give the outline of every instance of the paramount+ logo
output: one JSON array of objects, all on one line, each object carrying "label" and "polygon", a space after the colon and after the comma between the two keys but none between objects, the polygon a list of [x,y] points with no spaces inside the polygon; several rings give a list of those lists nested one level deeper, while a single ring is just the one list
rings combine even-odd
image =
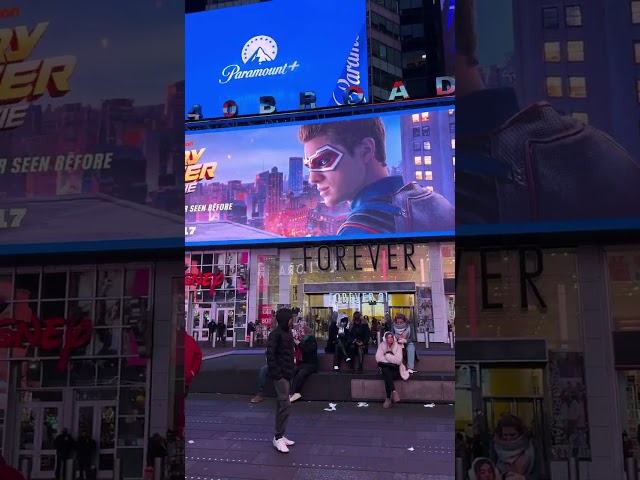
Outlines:
[{"label": "paramount+ logo", "polygon": [[0,19],[4,19],[13,18],[20,16],[20,11],[19,7],[6,7],[4,8],[0,8]]}]

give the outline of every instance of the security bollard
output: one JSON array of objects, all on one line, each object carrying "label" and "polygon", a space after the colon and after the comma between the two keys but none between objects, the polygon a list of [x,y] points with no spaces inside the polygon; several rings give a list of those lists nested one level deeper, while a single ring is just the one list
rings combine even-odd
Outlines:
[{"label": "security bollard", "polygon": [[380,345],[381,341],[381,333],[378,329],[377,334],[377,344]]},{"label": "security bollard", "polygon": [[234,330],[232,340],[232,345],[234,349],[236,346],[236,344],[237,340],[236,335]]},{"label": "security bollard", "polygon": [[579,480],[580,475],[579,464],[577,457],[570,457],[568,460],[568,479],[571,480]]},{"label": "security bollard", "polygon": [[20,462],[20,473],[24,476],[26,480],[30,480],[31,478],[30,466],[30,462],[28,458],[22,458]]},{"label": "security bollard", "polygon": [[638,465],[637,461],[634,457],[630,457],[625,459],[626,470],[627,480],[638,480]]},{"label": "security bollard", "polygon": [[453,332],[450,332],[449,337],[450,345],[452,349],[455,348],[455,343],[454,336]]},{"label": "security bollard", "polygon": [[251,332],[250,335],[250,348],[253,348],[254,344],[254,338],[255,332]]},{"label": "security bollard", "polygon": [[155,457],[154,460],[154,480],[163,480],[165,477],[164,473],[165,473],[164,463],[165,459],[164,457]]},{"label": "security bollard", "polygon": [[113,472],[113,480],[120,480],[122,479],[121,468],[121,462],[120,458],[116,458],[114,459]]},{"label": "security bollard", "polygon": [[463,459],[460,457],[456,457],[455,470],[455,480],[463,480],[465,479],[465,475],[463,463]]},{"label": "security bollard", "polygon": [[74,459],[66,459],[64,465],[64,480],[75,480],[74,461]]},{"label": "security bollard", "polygon": [[429,348],[429,343],[430,345],[429,338],[429,332],[427,331],[425,331],[425,347],[428,348]]},{"label": "security bollard", "polygon": [[215,348],[216,346],[216,336],[218,336],[214,334],[211,339],[212,347]]}]

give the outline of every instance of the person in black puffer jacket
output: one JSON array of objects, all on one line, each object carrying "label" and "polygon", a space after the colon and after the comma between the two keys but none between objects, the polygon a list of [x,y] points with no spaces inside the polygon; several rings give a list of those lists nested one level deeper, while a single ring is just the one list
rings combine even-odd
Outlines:
[{"label": "person in black puffer jacket", "polygon": [[273,442],[274,447],[283,454],[289,451],[288,447],[295,443],[284,436],[289,413],[290,400],[289,396],[291,385],[295,372],[295,346],[291,328],[293,321],[293,312],[289,309],[279,309],[276,313],[277,326],[270,334],[268,338],[267,349],[268,376],[272,378],[277,396],[276,425],[276,430]]}]

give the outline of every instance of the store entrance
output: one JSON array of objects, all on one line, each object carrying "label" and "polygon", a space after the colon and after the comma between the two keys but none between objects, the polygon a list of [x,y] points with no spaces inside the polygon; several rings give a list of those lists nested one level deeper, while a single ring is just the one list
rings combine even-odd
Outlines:
[{"label": "store entrance", "polygon": [[233,308],[217,308],[216,313],[216,321],[218,322],[222,321],[226,326],[226,339],[232,341],[234,335],[235,319],[235,313]]},{"label": "store entrance", "polygon": [[93,460],[93,464],[96,468],[98,478],[108,479],[113,477],[113,470],[115,453],[116,409],[115,401],[89,401],[87,402],[77,402],[74,409],[74,420],[72,434],[74,439],[78,439],[83,432],[90,436],[95,441],[96,447],[96,454]]},{"label": "store entrance", "polygon": [[310,310],[310,319],[308,324],[312,328],[317,339],[322,339],[324,340],[328,338],[328,329],[331,323],[333,316],[333,307],[312,307]]},{"label": "store entrance", "polygon": [[209,337],[208,324],[211,318],[211,308],[201,308],[197,307],[194,311],[193,316],[193,328],[192,335],[196,340],[201,341],[205,341],[210,340]]},{"label": "store entrance", "polygon": [[55,440],[62,430],[63,418],[63,402],[25,402],[20,405],[20,421],[18,465],[26,458],[32,466],[32,479],[53,478],[55,474],[56,455]]}]

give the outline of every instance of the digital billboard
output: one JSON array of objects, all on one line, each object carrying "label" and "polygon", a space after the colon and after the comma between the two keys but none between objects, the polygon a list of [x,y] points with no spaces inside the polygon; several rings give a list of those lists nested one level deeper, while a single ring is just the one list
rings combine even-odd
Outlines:
[{"label": "digital billboard", "polygon": [[[637,115],[637,93],[635,89],[619,89],[616,77],[602,64],[612,62],[633,75],[636,65],[620,52],[616,44],[603,45],[598,54],[585,52],[586,41],[559,42],[551,36],[563,25],[579,27],[583,24],[580,7],[567,8],[566,19],[554,8],[541,8],[538,2],[473,2],[465,0],[456,4],[457,54],[461,57],[456,64],[458,131],[458,155],[456,189],[457,235],[478,234],[623,230],[640,228],[640,204],[638,190],[640,183],[640,136],[636,123],[628,121]],[[531,23],[518,21],[525,18],[541,19]]]},{"label": "digital billboard", "polygon": [[[18,3],[0,16],[0,212],[0,254],[69,251],[181,245],[182,205],[181,179],[173,173],[180,168],[180,145],[183,141],[183,69],[184,45],[167,42],[161,55],[151,54],[158,45],[166,43],[166,34],[184,26],[175,20],[181,13],[181,2],[134,3],[118,1],[107,4],[92,4],[76,1],[66,3],[64,8],[43,0]],[[136,16],[154,16],[154,22],[137,22]],[[122,17],[120,7],[132,12]]]},{"label": "digital billboard", "polygon": [[445,236],[454,234],[455,109],[436,107],[426,104],[422,108],[356,116],[341,117],[337,119],[280,125],[265,125],[234,129],[226,128],[187,134],[185,146],[185,243],[190,246],[261,242],[265,243],[285,242],[310,237],[316,240],[340,238],[390,238],[420,235]]},{"label": "digital billboard", "polygon": [[273,0],[235,8],[223,8],[186,15],[186,110],[188,119],[194,105],[199,105],[202,114],[195,119],[282,112],[342,105],[346,102],[345,91],[350,92],[352,100],[366,102],[368,98],[368,83],[366,9],[365,0],[326,0],[322,2],[307,0]]}]

